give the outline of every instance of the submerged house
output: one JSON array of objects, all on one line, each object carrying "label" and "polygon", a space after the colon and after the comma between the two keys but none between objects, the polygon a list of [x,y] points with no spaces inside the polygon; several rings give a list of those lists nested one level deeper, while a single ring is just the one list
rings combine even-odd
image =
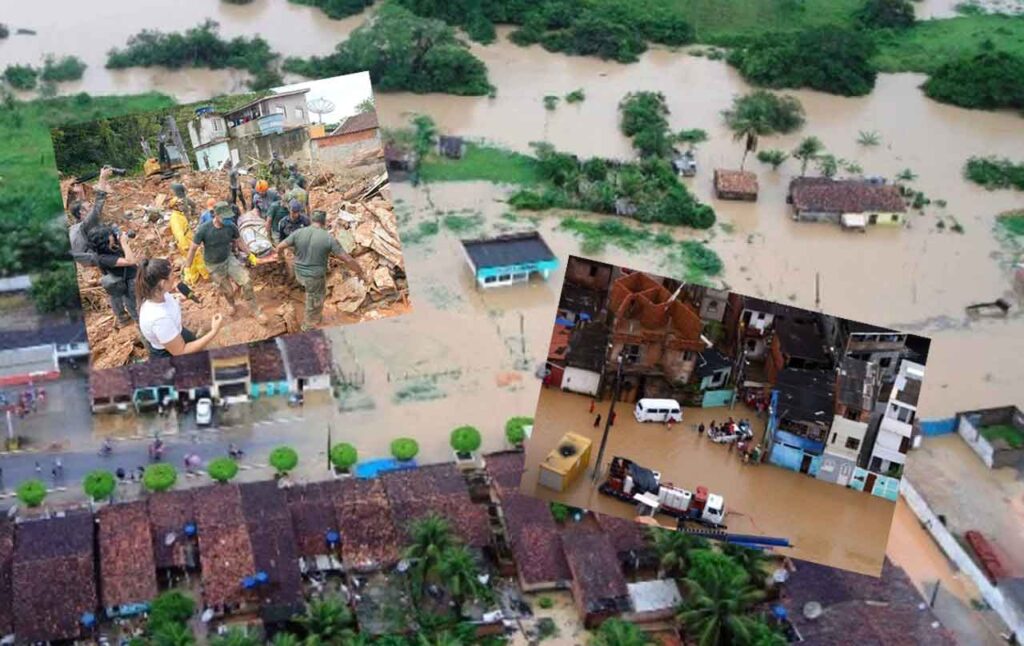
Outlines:
[{"label": "submerged house", "polygon": [[212,393],[214,398],[231,403],[248,401],[251,385],[251,372],[248,346],[242,345],[209,350],[209,355],[212,374]]},{"label": "submerged house", "polygon": [[701,351],[698,355],[697,363],[694,373],[694,383],[699,384],[699,390],[707,390],[720,389],[726,387],[733,368],[732,360],[716,348],[712,347]]},{"label": "submerged house", "polygon": [[332,367],[331,362],[331,352],[328,339],[322,330],[314,330],[276,338],[277,345],[284,364],[285,376],[289,391],[295,393],[317,390],[326,390],[330,388]]},{"label": "submerged house", "polygon": [[718,199],[742,201],[756,201],[759,189],[757,177],[753,172],[736,170],[714,169],[714,186],[715,194]]},{"label": "submerged house", "polygon": [[442,135],[438,139],[438,153],[442,156],[451,159],[461,159],[464,153],[465,147],[463,138],[458,136]]},{"label": "submerged house", "polygon": [[868,225],[902,225],[906,211],[906,205],[898,187],[864,180],[838,180],[821,177],[799,177],[790,183],[788,200],[793,207],[793,219],[798,221],[831,222],[851,228],[862,228]]},{"label": "submerged house", "polygon": [[768,458],[772,463],[785,468],[814,476],[818,473],[828,435],[834,416],[834,374],[827,371],[787,368],[778,373],[772,396],[765,438]]},{"label": "submerged house", "polygon": [[817,478],[845,486],[850,483],[863,460],[862,456],[870,455],[869,425],[873,416],[874,403],[878,393],[879,383],[875,364],[849,357],[842,362],[837,371],[835,412]]},{"label": "submerged house", "polygon": [[487,288],[529,281],[532,274],[540,274],[545,281],[558,266],[558,259],[537,231],[509,234],[495,237],[461,241],[467,261],[479,287]]},{"label": "submerged house", "polygon": [[564,367],[560,387],[564,390],[595,396],[601,391],[605,369],[606,354],[609,336],[609,329],[603,322],[591,321],[572,328],[564,358]]}]

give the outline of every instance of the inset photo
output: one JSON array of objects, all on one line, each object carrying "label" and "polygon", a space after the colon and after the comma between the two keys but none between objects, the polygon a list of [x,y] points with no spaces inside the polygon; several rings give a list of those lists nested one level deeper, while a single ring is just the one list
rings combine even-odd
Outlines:
[{"label": "inset photo", "polygon": [[921,440],[916,414],[930,343],[926,338],[725,290],[716,289],[574,256],[569,259],[558,308],[521,487],[523,493],[582,509],[661,524],[682,531],[754,547],[773,549],[795,558],[875,576],[880,574],[908,451]]},{"label": "inset photo", "polygon": [[207,101],[151,112],[53,128],[52,135],[94,369],[116,368],[136,362],[269,339],[291,333],[394,316],[410,310],[402,247],[399,239],[369,75],[362,73],[290,85],[263,92],[216,97]]}]

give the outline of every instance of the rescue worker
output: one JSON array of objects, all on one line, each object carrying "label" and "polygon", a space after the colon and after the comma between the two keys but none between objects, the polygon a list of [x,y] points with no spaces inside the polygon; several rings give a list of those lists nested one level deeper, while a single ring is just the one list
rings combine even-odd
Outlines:
[{"label": "rescue worker", "polygon": [[180,202],[182,212],[186,214],[191,221],[195,216],[195,203],[188,197],[186,188],[183,184],[175,182],[177,183],[172,183],[170,187],[175,197],[177,197]]},{"label": "rescue worker", "polygon": [[241,202],[241,207],[244,211],[246,208],[245,198],[240,186],[239,179],[239,172],[237,168],[229,158],[225,163],[225,167],[227,171],[228,176],[230,195],[227,203],[234,205],[238,202]]},{"label": "rescue worker", "polygon": [[81,184],[75,187],[76,198],[69,203],[69,211],[74,222],[71,226],[69,231],[71,251],[73,259],[83,265],[96,266],[96,253],[90,250],[89,237],[89,232],[101,223],[101,216],[110,188],[108,182],[109,177],[112,173],[112,168],[106,165],[100,170],[98,182],[95,186],[95,201],[90,201],[84,198]]},{"label": "rescue worker", "polygon": [[201,225],[212,220],[213,218],[213,210],[217,202],[216,198],[209,198],[207,201],[207,208],[201,215],[198,224]]},{"label": "rescue worker", "polygon": [[326,214],[322,211],[313,212],[311,225],[298,228],[280,242],[277,246],[278,252],[291,247],[294,251],[294,272],[296,280],[305,290],[305,314],[301,330],[308,330],[322,324],[323,307],[326,294],[326,280],[330,255],[337,256],[357,275],[365,282],[367,278],[361,266],[348,254],[344,251],[339,243],[326,229]]},{"label": "rescue worker", "polygon": [[270,187],[266,180],[258,180],[253,184],[252,203],[252,207],[256,209],[260,212],[261,216],[265,217],[266,213],[269,208],[269,204],[267,198],[267,193]]},{"label": "rescue worker", "polygon": [[[288,216],[280,219],[276,226],[278,245],[290,236],[293,232],[310,225],[310,219],[303,214],[304,209],[301,204],[296,200],[292,200],[288,206]],[[287,250],[282,256],[288,270],[289,274],[294,274],[294,256],[291,250]]]},{"label": "rescue worker", "polygon": [[273,152],[271,160],[269,164],[269,170],[273,187],[282,192],[286,186],[286,171],[284,163],[277,152]]},{"label": "rescue worker", "polygon": [[292,185],[307,190],[307,180],[299,171],[297,163],[291,163],[289,166],[289,178]]},{"label": "rescue worker", "polygon": [[269,204],[269,208],[265,215],[267,231],[269,236],[274,244],[278,244],[281,240],[279,235],[278,226],[281,220],[289,215],[287,206],[281,201],[279,193],[275,190],[268,190],[267,196]]},{"label": "rescue worker", "polygon": [[294,200],[299,201],[303,206],[303,213],[308,216],[310,215],[309,204],[309,199],[308,192],[303,188],[294,183],[293,183],[291,188],[285,195],[285,201],[290,204]]},{"label": "rescue worker", "polygon": [[214,210],[214,217],[212,221],[200,226],[195,232],[185,265],[190,266],[200,246],[203,246],[203,259],[212,279],[228,302],[228,315],[233,316],[237,311],[234,298],[235,284],[239,287],[252,313],[261,324],[265,324],[268,320],[258,305],[248,272],[232,251],[236,247],[248,255],[250,251],[235,225],[224,220],[233,217],[233,212],[227,202],[218,202]]}]

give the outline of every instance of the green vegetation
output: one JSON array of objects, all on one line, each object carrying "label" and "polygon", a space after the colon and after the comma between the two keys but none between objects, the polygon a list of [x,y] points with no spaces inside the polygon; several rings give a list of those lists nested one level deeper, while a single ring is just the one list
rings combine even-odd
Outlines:
[{"label": "green vegetation", "polygon": [[478,450],[482,444],[482,437],[479,431],[473,426],[462,426],[453,430],[450,437],[450,444],[454,451],[461,454],[469,454]]},{"label": "green vegetation", "polygon": [[337,20],[361,13],[367,8],[374,4],[374,0],[288,0],[295,4],[317,7],[330,18]]},{"label": "green vegetation", "polygon": [[751,643],[751,633],[757,620],[750,614],[753,607],[764,598],[764,592],[751,584],[749,575],[734,559],[725,554],[708,549],[689,552],[690,566],[682,582],[686,592],[678,617],[688,633],[698,637],[697,643],[701,646],[715,646],[728,643]]},{"label": "green vegetation", "polygon": [[688,144],[691,149],[708,140],[708,135],[705,130],[698,128],[680,130],[675,137],[676,141]]},{"label": "green vegetation", "polygon": [[731,108],[722,112],[722,116],[733,134],[735,140],[744,142],[744,152],[740,167],[742,171],[748,153],[756,149],[760,137],[793,132],[801,128],[805,122],[804,109],[797,98],[785,95],[779,95],[762,89],[748,94],[734,98]]},{"label": "green vegetation", "polygon": [[505,436],[507,441],[512,445],[516,447],[521,447],[526,438],[526,435],[524,427],[533,425],[533,417],[516,416],[508,419],[505,425]]},{"label": "green vegetation", "polygon": [[143,485],[148,491],[155,492],[161,492],[171,489],[177,481],[177,471],[172,465],[164,463],[147,465],[143,473]]},{"label": "green vegetation", "polygon": [[633,147],[642,158],[652,157],[665,159],[672,155],[674,139],[668,125],[667,117],[669,113],[665,97],[661,92],[645,91],[627,94],[619,104],[620,120],[620,131],[632,140]]},{"label": "green vegetation", "polygon": [[20,484],[16,490],[16,494],[19,500],[28,507],[32,508],[39,507],[45,499],[47,495],[46,487],[42,481],[37,479],[30,479]]},{"label": "green vegetation", "polygon": [[349,643],[356,636],[352,629],[355,619],[347,604],[340,597],[332,595],[310,601],[307,606],[304,614],[295,620],[303,628],[309,637],[305,643],[320,644],[336,644]]},{"label": "green vegetation", "polygon": [[982,435],[985,439],[990,441],[1001,440],[1005,441],[1011,448],[1016,449],[1024,447],[1024,432],[1014,426],[1007,424],[1000,424],[982,427],[980,431]]},{"label": "green vegetation", "polygon": [[276,470],[279,475],[283,475],[293,470],[297,466],[299,459],[297,452],[292,448],[288,446],[281,446],[272,450],[269,457],[269,463]]},{"label": "green vegetation", "polygon": [[25,91],[34,89],[37,84],[39,73],[35,68],[29,65],[16,65],[9,65],[4,71],[3,78],[10,86],[16,89]]},{"label": "green vegetation", "polygon": [[400,229],[401,240],[403,244],[415,244],[421,242],[425,239],[438,233],[440,229],[439,223],[436,220],[420,221],[414,230],[408,231],[403,228]]},{"label": "green vegetation", "polygon": [[378,11],[373,20],[357,28],[346,41],[339,43],[334,52],[326,56],[307,59],[290,58],[285,61],[284,69],[310,78],[320,78],[368,70],[377,91],[409,91],[417,93],[441,92],[458,95],[488,95],[492,90],[484,64],[472,54],[451,28],[441,21],[419,17],[397,4],[385,3]]},{"label": "green vegetation", "polygon": [[443,217],[442,222],[446,229],[460,235],[479,228],[483,225],[484,221],[483,216],[479,214],[467,215],[469,216],[454,214],[447,214]]},{"label": "green vegetation", "polygon": [[[34,275],[30,293],[32,300],[38,311],[46,313],[50,312],[79,310],[81,306],[76,270],[73,264],[65,262],[56,265],[51,269],[44,270]],[[57,231],[50,235],[67,235],[62,231]],[[0,252],[0,258],[4,253]]]},{"label": "green vegetation", "polygon": [[227,457],[220,457],[210,461],[207,467],[207,472],[212,479],[220,483],[226,483],[233,479],[237,476],[239,469],[238,465],[235,460]]},{"label": "green vegetation", "polygon": [[681,241],[675,248],[669,250],[667,258],[667,263],[674,273],[688,282],[707,284],[710,277],[720,275],[725,266],[720,258],[711,248],[700,242],[691,240]]},{"label": "green vegetation", "polygon": [[964,169],[964,175],[969,180],[991,190],[996,189],[1015,188],[1019,190],[1024,190],[1024,163],[1016,163],[1011,160],[992,157],[971,157],[967,162]]},{"label": "green vegetation", "polygon": [[54,83],[73,81],[81,79],[87,66],[82,60],[75,56],[68,55],[57,59],[51,55],[47,55],[44,60],[44,64],[40,76],[41,80]]},{"label": "green vegetation", "polygon": [[771,33],[763,35],[732,51],[727,59],[751,84],[774,88],[807,88],[845,96],[858,96],[868,94],[873,88],[877,73],[871,58],[876,50],[874,39],[864,32],[834,27],[828,27],[785,34]]},{"label": "green vegetation", "polygon": [[553,95],[547,95],[543,97],[543,103],[546,110],[551,111],[555,110],[560,100],[560,97]]},{"label": "green vegetation", "polygon": [[84,478],[82,484],[83,490],[93,501],[100,501],[108,499],[113,493],[116,487],[116,482],[113,474],[105,470],[95,470],[88,473]]},{"label": "green vegetation", "polygon": [[409,461],[415,458],[419,451],[419,447],[418,442],[414,439],[406,437],[402,437],[392,441],[390,445],[391,454],[396,460],[403,461]]},{"label": "green vegetation", "polygon": [[190,646],[197,643],[188,623],[195,611],[196,604],[194,600],[189,596],[177,590],[168,590],[158,595],[152,602],[146,628],[147,642],[159,646]]},{"label": "green vegetation", "polygon": [[812,161],[817,159],[824,152],[824,145],[821,140],[814,136],[808,136],[801,141],[792,153],[792,157],[801,161],[801,177],[805,176],[807,165]]},{"label": "green vegetation", "polygon": [[554,601],[551,597],[547,596],[541,596],[537,601],[537,605],[542,609],[550,609],[554,607]]},{"label": "green vegetation", "polygon": [[247,71],[254,76],[250,85],[255,89],[264,89],[282,84],[282,80],[275,68],[277,57],[265,40],[259,36],[248,38],[240,36],[228,41],[220,38],[218,31],[219,25],[214,21],[209,20],[182,33],[175,32],[167,33],[151,30],[145,30],[131,37],[124,48],[110,50],[105,67],[112,69],[159,66],[174,69],[189,67],[215,69],[233,68]]},{"label": "green vegetation", "polygon": [[878,32],[874,35],[879,47],[873,61],[880,72],[915,72],[931,74],[946,64],[970,59],[986,51],[1000,51],[1019,57],[1024,56],[1024,22],[1021,18],[1001,15],[986,15],[937,20],[927,20],[918,22],[910,29],[897,33]]},{"label": "green vegetation", "polygon": [[249,635],[247,628],[238,626],[233,626],[223,633],[212,637],[209,641],[210,646],[260,646],[262,642],[254,636]]},{"label": "green vegetation", "polygon": [[569,519],[571,512],[571,508],[562,503],[556,502],[551,502],[549,505],[550,512],[553,519],[558,523],[565,523]]},{"label": "green vegetation", "polygon": [[867,0],[854,14],[855,21],[861,26],[868,29],[889,29],[900,30],[910,28],[915,22],[914,6],[908,0]]},{"label": "green vegetation", "polygon": [[1001,214],[997,218],[998,224],[1008,233],[1012,236],[1024,237],[1024,210],[1018,210]]},{"label": "green vegetation", "polygon": [[878,146],[881,142],[881,135],[876,131],[859,131],[857,141],[860,146],[871,147]]},{"label": "green vegetation", "polygon": [[926,95],[938,101],[972,109],[997,109],[1008,108],[1024,110],[1024,55],[998,51],[986,51],[975,55],[947,62],[936,69],[922,87]]},{"label": "green vegetation", "polygon": [[349,471],[358,461],[358,454],[357,450],[353,445],[346,443],[340,443],[331,447],[329,456],[332,464],[335,468],[344,473]]},{"label": "green vegetation", "polygon": [[540,180],[536,160],[530,156],[483,144],[466,142],[462,160],[453,160],[434,155],[428,156],[420,162],[420,179],[425,182],[468,181],[478,180],[509,184],[534,185]]},{"label": "green vegetation", "polygon": [[634,624],[618,618],[613,617],[603,622],[590,639],[589,646],[648,646],[656,643],[648,634],[642,631]]},{"label": "green vegetation", "polygon": [[766,150],[762,150],[757,153],[756,157],[759,162],[770,165],[773,171],[775,171],[788,159],[790,155],[784,151],[776,149],[770,149]]},{"label": "green vegetation", "polygon": [[583,89],[579,88],[567,94],[564,98],[567,103],[572,104],[583,102],[585,99],[585,94]]}]

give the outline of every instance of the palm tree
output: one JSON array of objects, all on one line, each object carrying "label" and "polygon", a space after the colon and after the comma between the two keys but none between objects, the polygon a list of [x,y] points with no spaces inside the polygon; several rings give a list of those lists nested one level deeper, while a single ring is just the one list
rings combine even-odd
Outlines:
[{"label": "palm tree", "polygon": [[446,631],[429,636],[422,634],[419,635],[417,644],[420,646],[469,646],[458,637]]},{"label": "palm tree", "polygon": [[406,558],[414,563],[413,574],[418,584],[417,588],[421,591],[427,577],[435,571],[444,553],[455,546],[455,540],[448,521],[436,514],[432,513],[416,521],[411,525],[410,532],[412,542],[406,553]]},{"label": "palm tree", "polygon": [[589,642],[589,646],[645,646],[654,642],[633,623],[616,618],[612,618],[603,622]]},{"label": "palm tree", "polygon": [[752,606],[764,598],[764,592],[751,586],[748,574],[730,556],[707,550],[701,555],[699,567],[692,567],[688,577],[683,581],[686,594],[677,617],[687,634],[696,640],[699,646],[724,646],[729,644],[750,643],[753,618],[746,614]]},{"label": "palm tree", "polygon": [[242,628],[235,627],[228,630],[225,634],[214,637],[210,641],[210,646],[259,646],[261,641],[250,635]]},{"label": "palm tree", "polygon": [[659,558],[659,579],[668,576],[684,576],[687,570],[690,551],[703,546],[704,541],[687,533],[652,527],[649,532],[655,550]]},{"label": "palm tree", "polygon": [[305,614],[297,619],[298,623],[304,627],[309,634],[326,643],[339,640],[348,634],[348,629],[353,620],[352,614],[348,607],[338,597],[328,597],[314,600],[307,605]]},{"label": "palm tree", "polygon": [[299,646],[302,644],[302,640],[294,634],[286,632],[277,632],[270,642],[270,646]]},{"label": "palm tree", "polygon": [[819,156],[824,149],[823,143],[816,136],[810,136],[803,139],[797,147],[792,153],[793,157],[801,161],[801,177],[805,176],[808,163]]},{"label": "palm tree", "polygon": [[483,587],[478,578],[478,569],[471,553],[463,546],[454,546],[443,553],[438,564],[438,573],[456,604],[456,610],[461,618],[463,603],[469,598],[477,596],[481,591]]},{"label": "palm tree", "polygon": [[764,90],[758,90],[749,94],[734,98],[732,106],[729,110],[723,111],[722,114],[736,141],[744,141],[744,152],[740,167],[742,172],[747,154],[757,150],[758,138],[772,134],[793,132],[804,124],[804,111],[799,101],[793,97],[777,95]]},{"label": "palm tree", "polygon": [[747,548],[727,543],[723,544],[723,552],[732,558],[736,563],[742,567],[749,577],[752,584],[758,585],[763,584],[766,576],[766,566],[772,562],[761,550]]},{"label": "palm tree", "polygon": [[185,623],[172,621],[167,621],[159,624],[153,632],[152,639],[153,646],[193,646],[196,642],[195,638],[190,628]]}]

